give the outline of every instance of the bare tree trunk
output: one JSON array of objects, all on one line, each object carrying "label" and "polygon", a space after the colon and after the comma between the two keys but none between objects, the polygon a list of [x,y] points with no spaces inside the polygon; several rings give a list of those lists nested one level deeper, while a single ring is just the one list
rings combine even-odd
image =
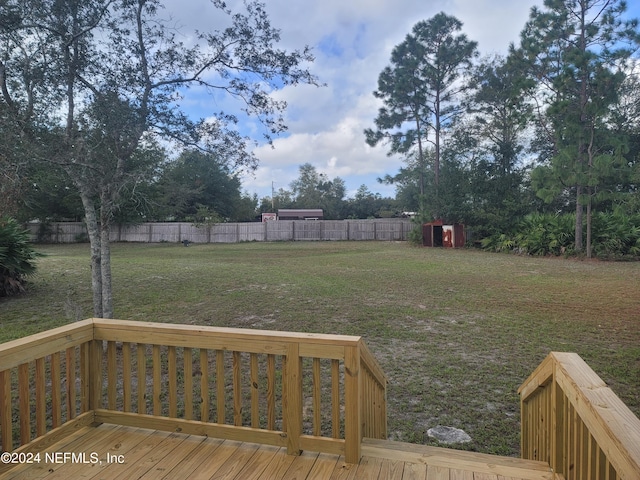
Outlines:
[{"label": "bare tree trunk", "polygon": [[85,193],[81,193],[81,197],[84,209],[88,235],[89,236],[91,251],[91,270],[94,316],[101,319],[103,315],[102,284],[101,238],[101,234],[98,224],[96,210],[94,201]]},{"label": "bare tree trunk", "polygon": [[112,283],[112,279],[110,257],[110,242],[109,238],[110,226],[110,222],[104,220],[101,224],[100,237],[101,235],[101,258],[102,292],[102,308],[103,318],[113,318],[113,304]]},{"label": "bare tree trunk", "polygon": [[576,210],[575,233],[575,248],[576,252],[581,252],[583,249],[583,207],[580,202],[582,194],[582,186],[577,185],[576,188]]},{"label": "bare tree trunk", "polygon": [[587,222],[586,254],[587,258],[592,258],[592,237],[591,239],[592,234],[591,230],[592,226],[592,214],[591,195],[592,191],[591,190],[591,186],[587,187],[589,199],[586,208]]}]

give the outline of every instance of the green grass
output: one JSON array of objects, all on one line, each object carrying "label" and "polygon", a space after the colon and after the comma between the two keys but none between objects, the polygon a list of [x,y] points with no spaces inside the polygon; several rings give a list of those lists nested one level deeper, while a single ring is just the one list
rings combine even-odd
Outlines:
[{"label": "green grass", "polygon": [[[462,448],[497,454],[519,455],[519,400],[515,390],[551,350],[578,352],[636,414],[640,414],[640,264],[595,262],[514,256],[473,251],[416,248],[404,243],[368,242],[301,242],[293,243],[249,243],[225,245],[121,244],[113,245],[113,269],[116,318],[149,321],[362,335],[389,377],[389,433],[391,439],[436,444],[425,435],[428,428],[446,424],[466,430],[475,440]],[[38,273],[32,279],[28,295],[0,301],[0,341],[5,341],[92,316],[88,245],[38,246],[47,256],[38,260]]]}]

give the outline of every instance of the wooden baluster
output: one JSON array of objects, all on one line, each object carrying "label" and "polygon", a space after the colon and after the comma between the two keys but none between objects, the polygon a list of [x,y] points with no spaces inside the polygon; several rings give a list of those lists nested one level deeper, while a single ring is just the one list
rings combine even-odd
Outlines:
[{"label": "wooden baluster", "polygon": [[76,391],[75,374],[76,370],[75,355],[75,349],[72,347],[66,349],[65,354],[65,361],[66,393],[66,397],[67,419],[68,420],[75,418],[76,414]]},{"label": "wooden baluster", "polygon": [[267,429],[271,430],[275,430],[275,397],[276,399],[275,390],[275,379],[276,375],[275,362],[275,355],[268,354],[267,357]]},{"label": "wooden baluster", "polygon": [[168,382],[169,404],[169,417],[174,418],[178,417],[177,416],[177,354],[175,346],[168,346]]},{"label": "wooden baluster", "polygon": [[201,421],[205,422],[209,422],[209,397],[208,374],[208,355],[206,349],[200,349],[200,358],[201,380],[200,390],[201,394]]},{"label": "wooden baluster", "polygon": [[89,387],[89,409],[94,411],[103,407],[102,395],[103,388],[102,371],[103,342],[100,340],[94,340],[90,342],[89,355],[89,377],[91,383]]},{"label": "wooden baluster", "polygon": [[258,359],[258,355],[251,352],[250,359],[251,394],[251,426],[254,428],[260,428],[259,394],[259,378]]},{"label": "wooden baluster", "polygon": [[359,463],[361,454],[362,424],[362,410],[360,394],[361,389],[360,364],[360,356],[358,346],[345,347],[345,457],[346,463]]},{"label": "wooden baluster", "polygon": [[233,371],[233,402],[234,424],[236,426],[242,426],[242,396],[241,373],[241,353],[234,350],[232,363]]},{"label": "wooden baluster", "polygon": [[52,428],[58,428],[62,423],[62,412],[61,403],[62,399],[61,394],[60,358],[60,352],[56,352],[51,355],[50,362],[51,392],[51,402]]},{"label": "wooden baluster", "polygon": [[2,450],[9,452],[13,451],[12,418],[12,401],[11,378],[11,370],[0,371],[0,434],[2,441]]},{"label": "wooden baluster", "polygon": [[45,358],[38,358],[35,362],[35,385],[36,407],[35,411],[36,423],[36,436],[43,436],[46,432],[46,389],[45,366]]},{"label": "wooden baluster", "polygon": [[146,364],[145,345],[139,343],[136,345],[137,367],[137,414],[146,414],[147,412],[145,393],[146,393]]},{"label": "wooden baluster", "polygon": [[[90,393],[91,389],[90,370],[90,342],[86,342],[81,345],[79,350],[80,372],[80,412],[83,413],[90,410]],[[73,416],[69,418],[75,418],[76,403],[75,386],[76,375],[75,360],[74,360],[71,377],[72,379],[72,387],[73,395],[71,399],[71,403],[72,407],[71,412]],[[75,348],[71,348],[72,352],[72,357],[75,358],[76,350]]]},{"label": "wooden baluster", "polygon": [[160,345],[153,345],[152,349],[153,379],[153,395],[152,399],[153,405],[153,414],[159,417],[162,413],[161,394],[162,389],[161,380],[162,376],[161,353]]},{"label": "wooden baluster", "polygon": [[320,358],[312,358],[312,374],[313,392],[312,396],[313,406],[313,435],[317,436],[321,436],[321,379]]},{"label": "wooden baluster", "polygon": [[192,349],[185,347],[183,353],[184,388],[184,409],[185,407],[184,418],[187,420],[191,420],[193,415],[193,368]]},{"label": "wooden baluster", "polygon": [[331,362],[331,370],[332,386],[331,391],[332,413],[332,438],[340,438],[340,409],[341,405],[340,398],[340,364],[339,360],[333,359]]},{"label": "wooden baluster", "polygon": [[117,367],[116,346],[114,341],[109,341],[107,344],[107,404],[109,410],[115,410],[116,406],[117,388]]},{"label": "wooden baluster", "polygon": [[23,445],[29,442],[31,433],[30,430],[30,399],[29,376],[29,363],[25,363],[18,366],[18,380],[19,402],[20,441],[20,444]]},{"label": "wooden baluster", "polygon": [[217,413],[217,423],[221,424],[225,424],[225,404],[226,398],[225,379],[224,356],[224,351],[219,349],[216,353],[216,391],[217,407],[216,405]]},{"label": "wooden baluster", "polygon": [[131,391],[132,387],[131,374],[132,369],[131,368],[132,363],[131,358],[131,345],[128,341],[122,344],[123,386],[122,385],[123,394],[123,412],[131,412]]}]

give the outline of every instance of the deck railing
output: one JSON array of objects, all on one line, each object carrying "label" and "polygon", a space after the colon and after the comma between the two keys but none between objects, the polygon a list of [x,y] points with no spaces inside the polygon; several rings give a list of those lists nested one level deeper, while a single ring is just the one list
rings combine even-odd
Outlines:
[{"label": "deck railing", "polygon": [[597,480],[640,479],[640,421],[577,354],[569,353],[551,353],[523,384],[519,390],[521,396],[522,444],[521,448],[523,458],[544,461],[550,464],[558,478],[569,480]]},{"label": "deck railing", "polygon": [[360,444],[363,437],[386,438],[386,377],[360,337],[221,328],[96,319],[90,319],[0,345],[0,445],[3,451],[32,448],[40,442],[49,443],[78,427],[96,422],[110,423],[203,435],[286,447],[292,455],[304,450],[342,454],[350,464],[360,460]]}]

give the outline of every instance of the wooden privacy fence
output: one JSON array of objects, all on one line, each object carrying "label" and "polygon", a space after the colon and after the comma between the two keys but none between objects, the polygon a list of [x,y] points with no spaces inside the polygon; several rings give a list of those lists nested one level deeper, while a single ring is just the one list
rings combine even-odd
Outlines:
[{"label": "wooden privacy fence", "polygon": [[[253,222],[245,223],[224,223],[199,227],[189,223],[146,223],[135,225],[113,225],[110,232],[110,240],[118,242],[181,242],[185,240],[196,243],[234,243],[248,241],[326,241],[349,240],[405,241],[414,226],[409,219],[376,219],[372,220],[345,220],[291,221],[283,220],[260,223]],[[40,224],[34,223],[28,225],[33,240],[58,243],[71,243],[87,240],[86,226],[81,222],[58,222],[49,224],[43,229]]]},{"label": "wooden privacy fence", "polygon": [[640,479],[640,421],[589,367],[578,355],[571,353],[551,353],[523,384],[520,388],[522,424],[522,455],[524,459],[540,460],[549,463],[553,470],[567,480],[591,480]]},{"label": "wooden privacy fence", "polygon": [[358,463],[362,437],[386,438],[386,377],[360,337],[279,332],[95,319],[90,319],[0,345],[0,444],[3,451],[26,451],[49,444],[79,427],[93,423],[109,423],[216,437],[285,447],[291,455],[308,450],[344,455],[347,462]]}]

